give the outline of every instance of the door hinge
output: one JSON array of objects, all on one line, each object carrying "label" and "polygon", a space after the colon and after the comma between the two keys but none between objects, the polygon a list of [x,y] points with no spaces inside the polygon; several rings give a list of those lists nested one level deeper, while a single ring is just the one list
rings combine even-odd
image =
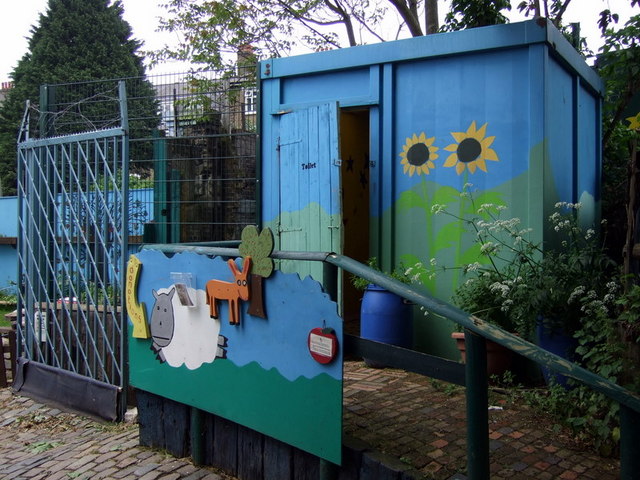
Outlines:
[{"label": "door hinge", "polygon": [[301,228],[286,228],[278,227],[278,231],[279,233],[283,233],[300,232],[304,230],[300,227]]},{"label": "door hinge", "polygon": [[278,137],[278,142],[277,146],[278,148],[282,146],[295,144],[298,143],[302,143],[302,139],[296,139],[286,142],[280,142],[280,140]]}]

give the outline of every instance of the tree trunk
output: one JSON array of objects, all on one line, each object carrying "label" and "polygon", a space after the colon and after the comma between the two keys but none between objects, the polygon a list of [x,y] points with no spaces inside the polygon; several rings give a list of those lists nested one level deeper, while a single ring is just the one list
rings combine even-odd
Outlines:
[{"label": "tree trunk", "polygon": [[425,30],[427,35],[437,33],[439,28],[438,11],[437,0],[426,0],[425,7],[425,16],[426,26]]},{"label": "tree trunk", "polygon": [[625,280],[625,292],[631,288],[632,283],[629,276],[632,272],[632,262],[637,261],[633,256],[636,234],[637,225],[635,224],[637,205],[636,207],[637,185],[638,180],[637,175],[638,171],[637,142],[634,138],[631,144],[631,151],[629,163],[629,180],[627,210],[626,238],[623,255],[624,259],[623,272]]},{"label": "tree trunk", "polygon": [[249,306],[247,312],[248,314],[262,318],[267,318],[264,304],[263,293],[263,277],[259,275],[251,274],[251,297]]}]

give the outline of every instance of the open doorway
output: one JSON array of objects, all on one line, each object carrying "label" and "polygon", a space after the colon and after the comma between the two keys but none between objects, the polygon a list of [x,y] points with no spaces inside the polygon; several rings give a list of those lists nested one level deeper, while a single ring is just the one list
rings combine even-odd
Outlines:
[{"label": "open doorway", "polygon": [[[365,108],[356,109],[341,109],[340,114],[340,150],[341,160],[343,241],[343,254],[361,262],[365,263],[369,257],[369,219],[370,197],[369,193],[370,131],[369,110]],[[344,329],[345,333],[359,335],[360,320],[360,308],[362,292],[358,291],[352,286],[350,274],[344,274],[342,282],[342,289]]]}]

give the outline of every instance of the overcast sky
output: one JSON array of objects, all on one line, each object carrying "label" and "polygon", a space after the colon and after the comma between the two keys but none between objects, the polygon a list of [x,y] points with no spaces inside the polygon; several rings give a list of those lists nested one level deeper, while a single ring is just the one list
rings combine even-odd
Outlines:
[{"label": "overcast sky", "polygon": [[[44,13],[48,0],[24,0],[20,1],[2,0],[3,11],[0,20],[0,81],[8,81],[10,73],[27,50],[27,40],[31,27],[37,23],[39,13]],[[164,16],[166,11],[159,6],[165,0],[123,0],[125,12],[124,17],[132,26],[135,38],[144,42],[144,50],[158,49],[166,43],[171,43],[176,39],[167,33],[157,33],[158,17]],[[565,23],[580,22],[583,36],[587,37],[591,49],[597,51],[601,44],[597,27],[598,13],[606,7],[621,14],[620,26],[631,16],[640,13],[640,8],[631,9],[629,0],[573,0],[563,18]],[[161,66],[154,72],[177,72],[185,68],[175,64]],[[513,12],[510,16],[514,21],[525,19]],[[441,17],[449,9],[443,3],[440,7]],[[512,1],[514,5],[520,2]]]}]

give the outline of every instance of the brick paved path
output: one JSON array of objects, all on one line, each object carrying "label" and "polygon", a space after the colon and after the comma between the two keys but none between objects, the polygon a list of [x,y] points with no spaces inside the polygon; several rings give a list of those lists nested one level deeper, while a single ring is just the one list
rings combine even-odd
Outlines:
[{"label": "brick paved path", "polygon": [[[142,479],[147,480],[219,480],[232,478],[210,468],[195,468],[188,459],[176,459],[163,453],[139,446],[137,426],[129,424],[116,425],[100,423],[38,404],[27,398],[13,395],[9,389],[0,389],[0,480]],[[361,362],[345,362],[344,413],[344,434],[364,441],[376,450],[411,464],[422,478],[449,479],[466,468],[464,389],[433,381],[421,376],[390,369],[369,369]],[[608,480],[618,478],[618,460],[599,457],[588,451],[583,451],[564,431],[554,428],[553,422],[520,405],[515,405],[494,395],[492,399],[501,409],[492,410],[490,416],[491,479],[589,479]]]},{"label": "brick paved path", "polygon": [[[422,376],[391,369],[378,370],[365,367],[363,363],[351,362],[345,367],[344,410],[344,430],[346,434],[361,439],[376,449],[411,464],[427,478],[448,479],[457,473],[466,471],[466,433],[464,388],[434,381]],[[619,460],[609,458],[602,458],[576,444],[566,430],[559,429],[550,418],[541,415],[526,406],[511,403],[507,396],[492,394],[491,399],[497,403],[490,413],[491,480],[536,478],[542,480],[561,479],[587,479],[612,480],[619,478]]]},{"label": "brick paved path", "polygon": [[168,455],[138,446],[138,425],[126,424],[116,425],[99,423],[80,416],[60,412],[56,409],[44,406],[24,397],[14,396],[9,389],[0,389],[0,480],[91,480],[130,479],[153,480],[218,480],[234,478],[211,469],[194,467],[187,459],[176,459]]}]

